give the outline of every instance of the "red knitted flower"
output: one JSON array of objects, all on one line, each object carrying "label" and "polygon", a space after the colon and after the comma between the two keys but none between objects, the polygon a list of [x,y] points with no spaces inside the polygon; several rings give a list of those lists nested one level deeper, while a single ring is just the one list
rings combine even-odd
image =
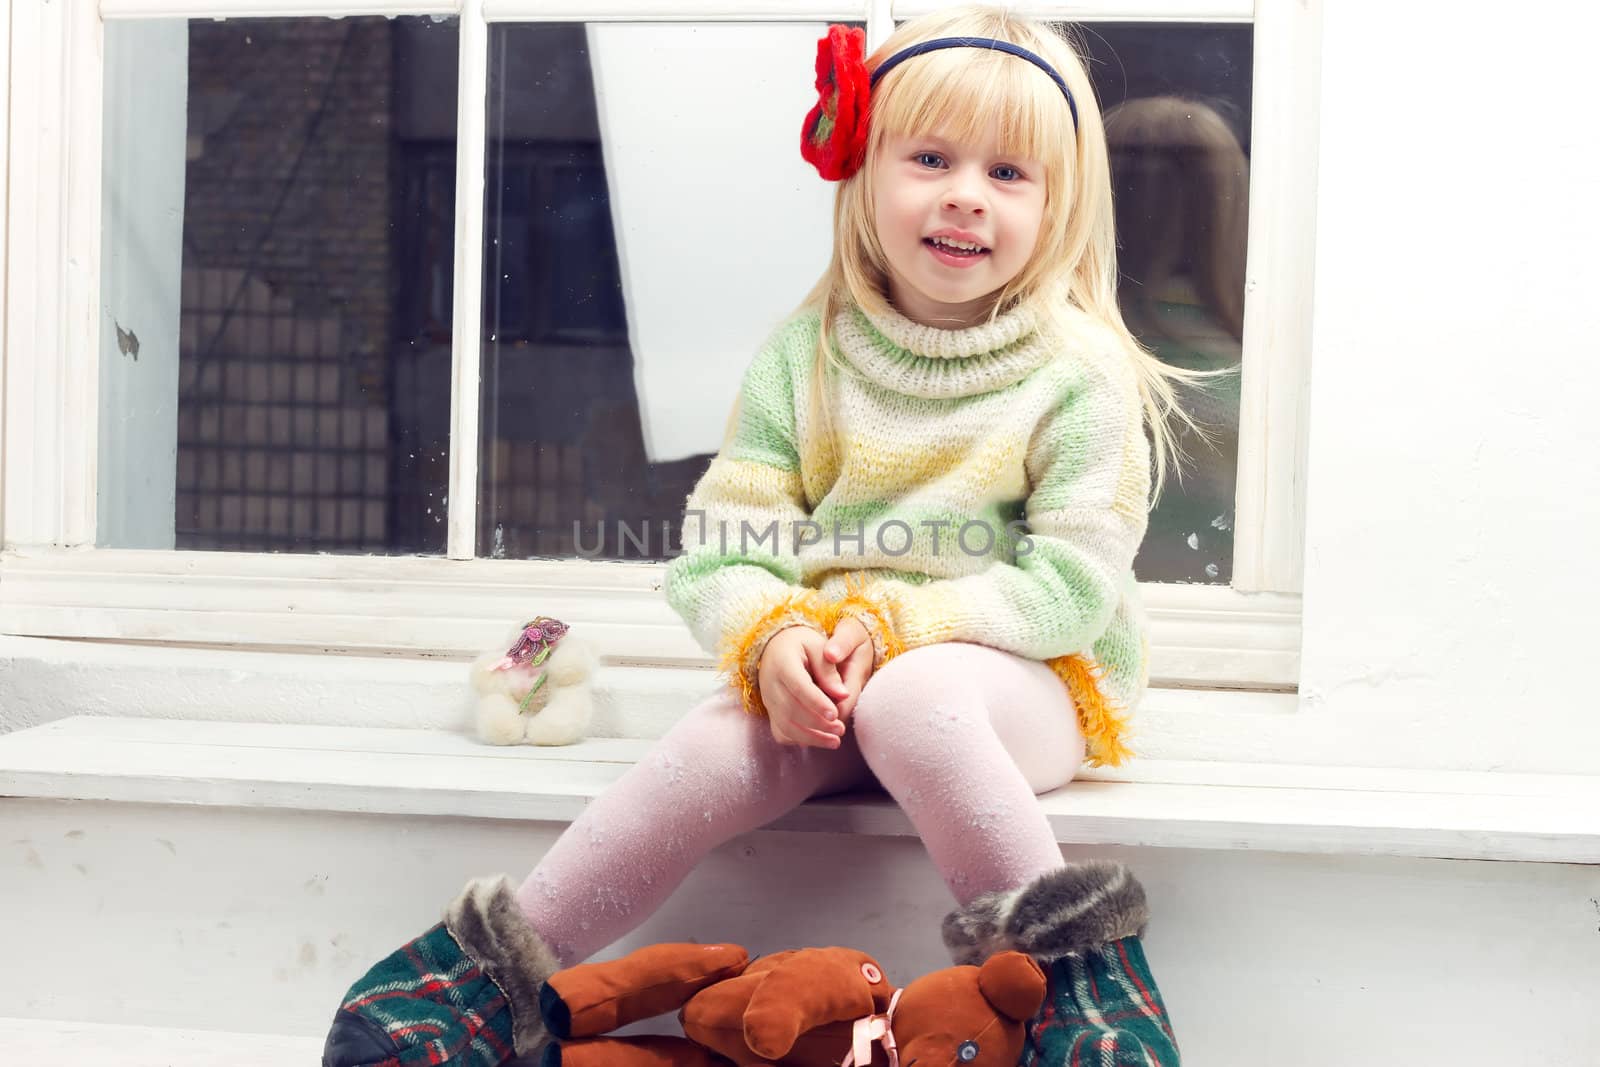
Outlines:
[{"label": "red knitted flower", "polygon": [[859,168],[864,157],[868,126],[870,98],[870,76],[865,64],[865,34],[862,28],[833,25],[819,42],[816,62],[818,102],[806,116],[802,130],[801,155],[816,167],[823,178],[832,181],[847,178]]}]

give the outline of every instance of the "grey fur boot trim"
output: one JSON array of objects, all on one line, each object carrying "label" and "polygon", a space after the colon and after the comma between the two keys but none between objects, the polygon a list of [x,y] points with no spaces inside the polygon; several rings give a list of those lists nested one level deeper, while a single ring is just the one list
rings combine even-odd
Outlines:
[{"label": "grey fur boot trim", "polygon": [[1129,936],[1142,936],[1148,922],[1148,909],[1143,888],[1123,864],[1100,859],[1047,872],[1020,889],[986,894],[947,914],[943,924],[943,939],[956,964],[981,964],[998,951],[1013,950],[1024,952],[1045,963]]},{"label": "grey fur boot trim", "polygon": [[470,881],[460,895],[447,907],[443,923],[465,953],[473,959],[506,996],[512,1017],[514,1045],[518,1056],[541,1050],[547,1036],[538,1005],[544,981],[562,967],[555,953],[523,917],[508,877],[503,875]]}]

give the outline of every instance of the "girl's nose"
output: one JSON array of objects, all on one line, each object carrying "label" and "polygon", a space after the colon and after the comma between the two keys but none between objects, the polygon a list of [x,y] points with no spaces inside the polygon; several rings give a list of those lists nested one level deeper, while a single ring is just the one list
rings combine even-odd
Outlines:
[{"label": "girl's nose", "polygon": [[984,214],[986,204],[981,192],[975,183],[970,179],[963,180],[959,179],[950,184],[945,193],[943,206],[948,210],[974,214],[980,216]]},{"label": "girl's nose", "polygon": [[976,198],[952,195],[947,198],[944,207],[949,210],[983,216],[985,212],[982,202]]},{"label": "girl's nose", "polygon": [[963,167],[950,171],[949,185],[944,190],[944,211],[960,211],[967,214],[982,214],[987,205],[982,184],[982,174],[971,173]]}]

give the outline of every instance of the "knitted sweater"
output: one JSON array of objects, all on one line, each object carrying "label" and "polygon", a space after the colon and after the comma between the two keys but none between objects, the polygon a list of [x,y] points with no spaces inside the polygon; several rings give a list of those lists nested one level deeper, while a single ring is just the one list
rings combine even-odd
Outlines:
[{"label": "knitted sweater", "polygon": [[1132,562],[1146,530],[1150,469],[1139,394],[1131,368],[1106,331],[1084,317],[1072,340],[1051,340],[1023,308],[973,328],[946,330],[848,308],[836,318],[834,338],[843,366],[828,372],[825,397],[835,433],[827,437],[808,415],[820,316],[804,311],[777,329],[744,373],[736,417],[721,450],[688,498],[681,553],[667,567],[666,596],[702,646],[718,656],[751,713],[763,714],[756,672],[767,641],[784,627],[803,624],[828,634],[843,616],[859,618],[873,638],[876,665],[905,650],[938,642],[969,641],[1047,662],[1067,686],[1082,720],[1091,762],[1117,764],[1130,754],[1122,738],[1127,718],[1147,685],[1148,641]]}]

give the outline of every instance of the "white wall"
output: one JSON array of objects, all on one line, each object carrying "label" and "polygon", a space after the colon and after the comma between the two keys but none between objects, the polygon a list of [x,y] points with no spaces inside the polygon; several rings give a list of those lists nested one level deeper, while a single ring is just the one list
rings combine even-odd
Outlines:
[{"label": "white wall", "polygon": [[1600,12],[1593,5],[1547,0],[1508,12],[1502,5],[1397,5],[1371,0],[1342,0],[1324,8],[1324,74],[1312,390],[1302,711],[1319,722],[1318,739],[1369,762],[1600,773],[1600,716],[1594,715],[1595,604],[1599,602],[1600,426],[1591,410],[1600,385],[1600,344],[1589,308],[1600,285],[1599,132],[1587,112]]},{"label": "white wall", "polygon": [[[560,833],[557,824],[174,806],[14,800],[0,858],[0,915],[27,917],[3,929],[12,958],[29,964],[0,970],[0,1003],[17,1016],[321,1036],[345,988],[371,964],[432,923],[468,877],[507,870],[518,879]],[[1585,866],[1358,857],[1279,856],[1239,851],[1095,849],[1095,854],[1127,862],[1146,886],[1153,916],[1145,944],[1187,1063],[1199,1067],[1593,1066],[1600,1021],[1592,1006],[1600,980],[1593,903],[1600,876]],[[747,834],[713,851],[660,909],[604,956],[663,940],[733,941],[759,954],[806,944],[854,945],[880,958],[891,977],[918,975],[948,965],[937,930],[953,902],[918,841],[782,831]],[[804,903],[774,908],[786,896]]]}]

